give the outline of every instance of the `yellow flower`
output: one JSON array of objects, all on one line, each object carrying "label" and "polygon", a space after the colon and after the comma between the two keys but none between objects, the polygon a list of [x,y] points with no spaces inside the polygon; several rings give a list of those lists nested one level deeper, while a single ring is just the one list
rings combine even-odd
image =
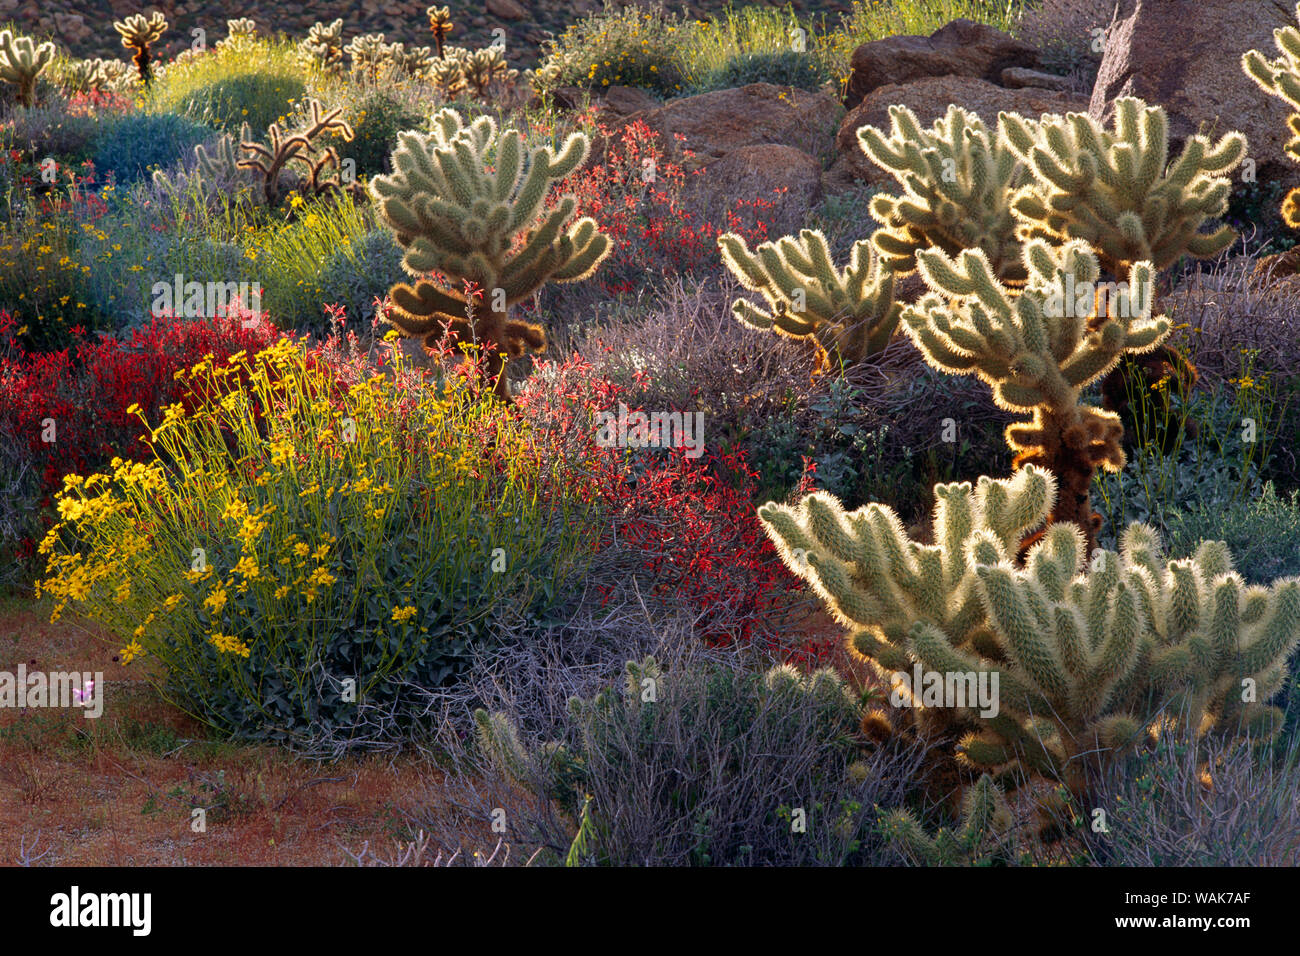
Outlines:
[{"label": "yellow flower", "polygon": [[236,654],[246,658],[250,656],[250,648],[243,642],[233,636],[218,633],[211,634],[209,640],[219,651]]},{"label": "yellow flower", "polygon": [[219,613],[227,602],[228,597],[225,588],[218,588],[210,593],[204,601],[204,606],[210,608],[215,613]]},{"label": "yellow flower", "polygon": [[143,648],[137,641],[133,640],[126,647],[122,648],[119,652],[122,664],[128,664],[134,659],[143,654]]},{"label": "yellow flower", "polygon": [[391,620],[398,623],[404,623],[410,620],[417,612],[416,608],[409,606],[404,607],[394,607]]}]

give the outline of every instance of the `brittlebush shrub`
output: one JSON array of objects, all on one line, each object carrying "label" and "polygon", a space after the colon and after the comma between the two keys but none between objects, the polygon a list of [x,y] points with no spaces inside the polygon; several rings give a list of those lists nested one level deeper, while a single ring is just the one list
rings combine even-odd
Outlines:
[{"label": "brittlebush shrub", "polygon": [[148,462],[115,462],[109,474],[67,478],[57,505],[61,519],[41,544],[49,575],[37,587],[55,601],[53,616],[72,610],[105,626],[121,640],[123,661],[152,656],[162,665],[158,688],[167,700],[222,731],[248,738],[306,742],[320,734],[361,734],[359,713],[382,713],[395,729],[405,726],[413,686],[431,688],[454,678],[475,644],[492,639],[495,621],[539,622],[585,558],[588,507],[558,479],[560,465],[530,452],[527,428],[517,417],[507,416],[469,378],[454,376],[440,384],[420,382],[399,366],[394,376],[372,375],[347,386],[288,339],[252,356],[237,354],[220,367],[205,359],[185,374],[197,402],[171,406],[147,436],[154,454]]}]

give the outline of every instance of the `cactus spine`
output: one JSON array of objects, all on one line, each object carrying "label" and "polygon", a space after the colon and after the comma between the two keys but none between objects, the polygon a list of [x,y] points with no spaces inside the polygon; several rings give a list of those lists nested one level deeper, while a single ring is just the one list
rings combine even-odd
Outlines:
[{"label": "cactus spine", "polygon": [[1244,135],[1233,131],[1214,143],[1204,135],[1191,136],[1178,159],[1168,169],[1168,118],[1163,108],[1132,97],[1116,99],[1113,129],[1108,129],[1084,112],[1045,117],[1035,122],[1004,112],[1000,120],[1007,141],[1027,165],[1034,179],[1016,194],[1012,207],[1025,224],[1024,238],[1043,238],[1057,244],[1080,238],[1092,247],[1103,269],[1111,276],[1122,276],[1138,261],[1150,262],[1156,270],[1164,270],[1183,255],[1202,257],[1217,255],[1234,242],[1235,232],[1225,225],[1208,234],[1200,231],[1205,222],[1226,213],[1231,184],[1226,175],[1243,160],[1247,147]]},{"label": "cactus spine", "polygon": [[943,294],[930,293],[903,311],[903,326],[932,367],[953,374],[974,374],[991,386],[996,404],[1009,411],[1030,414],[1030,421],[1010,424],[1004,433],[1019,467],[1032,462],[1050,470],[1062,487],[1049,523],[1072,521],[1083,530],[1091,547],[1101,520],[1091,509],[1089,489],[1096,467],[1118,472],[1123,466],[1122,425],[1113,412],[1080,404],[1081,391],[1113,368],[1123,353],[1141,353],[1155,348],[1171,331],[1168,319],[1151,317],[1151,265],[1137,262],[1129,272],[1128,293],[1113,300],[1103,294],[1092,295],[1100,269],[1086,242],[1074,240],[1057,250],[1042,240],[1031,240],[1023,250],[1028,284],[1018,296],[999,283],[984,252],[967,250],[955,261],[936,249],[917,254],[920,268],[929,285]]},{"label": "cactus spine", "polygon": [[[1283,149],[1293,161],[1300,162],[1300,30],[1289,24],[1274,31],[1274,39],[1280,55],[1272,61],[1259,51],[1251,50],[1242,56],[1243,70],[1268,94],[1282,99],[1295,110],[1288,118],[1288,128],[1293,136]],[[1292,228],[1300,228],[1300,188],[1295,188],[1288,193],[1281,210],[1284,221]],[[1296,5],[1296,17],[1300,20],[1300,4]]]},{"label": "cactus spine", "polygon": [[132,61],[136,67],[142,85],[147,89],[152,80],[153,74],[151,67],[151,48],[168,28],[169,24],[161,12],[155,11],[148,19],[139,14],[129,16],[123,21],[114,21],[114,28],[121,36],[123,46],[134,51]]},{"label": "cactus spine", "polygon": [[804,229],[797,238],[790,236],[758,245],[752,253],[741,236],[730,232],[718,237],[723,262],[747,290],[760,292],[770,307],[765,312],[746,299],[737,299],[732,306],[734,316],[747,327],[813,343],[819,354],[819,368],[825,365],[832,354],[845,363],[861,362],[883,350],[896,330],[902,308],[894,299],[894,276],[880,265],[869,240],[860,240],[852,249],[849,263],[842,271],[833,265],[826,240],[822,232]]},{"label": "cactus spine", "polygon": [[1105,757],[1139,741],[1156,720],[1184,714],[1194,732],[1267,732],[1280,727],[1280,713],[1263,705],[1285,682],[1287,657],[1300,639],[1300,578],[1281,580],[1268,587],[1245,586],[1222,542],[1205,542],[1191,559],[1164,561],[1155,531],[1137,523],[1125,531],[1119,552],[1097,551],[1086,568],[1084,536],[1071,524],[1053,525],[1030,550],[1022,569],[1015,561],[1019,532],[1041,520],[1056,488],[1049,474],[1030,464],[1012,480],[936,485],[935,545],[921,545],[906,536],[895,513],[878,503],[848,514],[831,495],[815,494],[794,508],[768,503],[759,514],[784,561],[822,596],[838,619],[853,628],[851,646],[884,676],[920,665],[930,673],[998,675],[998,715],[985,717],[950,700],[938,714],[933,707],[913,708],[919,726],[965,731],[958,751],[963,762],[1014,783],[1017,768],[1063,781],[1077,796],[1090,793]]},{"label": "cactus spine", "polygon": [[[509,307],[530,296],[547,281],[571,282],[589,277],[610,251],[610,241],[592,218],[571,222],[578,201],[569,194],[547,204],[549,188],[581,165],[590,149],[585,135],[570,135],[558,152],[547,146],[536,146],[525,154],[522,135],[515,129],[500,134],[493,118],[483,116],[467,125],[455,109],[444,109],[434,115],[432,133],[402,132],[392,158],[394,174],[374,177],[369,187],[382,217],[404,249],[403,269],[418,280],[414,287],[402,282],[391,290],[394,313],[390,320],[401,334],[433,343],[449,332],[478,344],[493,343],[485,358],[485,372],[501,400],[510,402],[504,357],[546,347],[541,327],[509,318]],[[450,281],[443,285],[425,277],[436,272]],[[494,169],[488,169],[487,155],[494,156]]]},{"label": "cactus spine", "polygon": [[889,135],[870,125],[857,130],[860,147],[872,161],[896,178],[903,191],[901,197],[880,192],[871,201],[871,215],[883,225],[871,239],[889,267],[900,274],[915,270],[917,252],[934,246],[953,256],[968,248],[983,249],[1000,280],[1016,281],[1024,278],[1017,230],[1019,225],[1010,205],[1015,191],[1025,181],[1023,164],[1008,144],[1001,122],[995,133],[990,132],[978,115],[954,105],[927,130],[922,127],[915,113],[903,105],[890,106],[891,128]]},{"label": "cactus spine", "polygon": [[52,61],[55,50],[54,43],[47,41],[38,46],[32,38],[16,34],[8,28],[0,32],[0,80],[13,84],[17,87],[17,101],[24,107],[34,106],[36,81],[40,74]]}]

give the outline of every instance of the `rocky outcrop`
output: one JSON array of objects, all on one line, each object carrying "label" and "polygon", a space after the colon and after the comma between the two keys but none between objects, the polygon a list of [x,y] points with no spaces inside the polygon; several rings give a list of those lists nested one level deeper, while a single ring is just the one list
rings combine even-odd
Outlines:
[{"label": "rocky outcrop", "polygon": [[1267,96],[1242,70],[1240,59],[1247,50],[1259,49],[1271,58],[1277,55],[1272,30],[1295,22],[1295,2],[1286,0],[1121,0],[1118,17],[1106,35],[1103,59],[1089,109],[1095,116],[1109,120],[1115,98],[1134,95],[1165,107],[1170,116],[1171,147],[1175,154],[1185,139],[1202,127],[1218,136],[1235,128],[1247,136],[1258,179],[1300,186],[1300,167],[1285,157],[1283,147],[1290,135],[1287,128],[1288,106],[1279,99]]},{"label": "rocky outcrop", "polygon": [[877,89],[940,76],[958,76],[982,79],[997,84],[1004,70],[1010,68],[1036,68],[1039,64],[1038,52],[1035,48],[990,26],[959,18],[929,36],[893,36],[862,44],[853,52],[850,63],[851,73],[844,104],[851,110]]}]

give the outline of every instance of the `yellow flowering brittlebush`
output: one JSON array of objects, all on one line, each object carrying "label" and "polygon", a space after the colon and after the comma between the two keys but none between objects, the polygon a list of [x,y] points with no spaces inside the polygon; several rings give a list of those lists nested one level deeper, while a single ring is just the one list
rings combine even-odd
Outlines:
[{"label": "yellow flowering brittlebush", "polygon": [[346,388],[287,338],[254,356],[239,354],[220,366],[207,359],[182,373],[194,398],[189,408],[174,404],[146,433],[154,458],[141,464],[114,460],[110,473],[68,477],[57,501],[60,520],[40,545],[48,570],[36,588],[54,601],[53,618],[73,610],[121,636],[123,662],[152,657],[162,664],[161,693],[189,713],[228,732],[277,739],[351,724],[361,705],[401,705],[404,683],[431,686],[450,678],[494,619],[539,613],[591,549],[588,507],[566,492],[560,465],[531,456],[526,424],[479,395],[468,379],[417,388],[380,374]]}]

